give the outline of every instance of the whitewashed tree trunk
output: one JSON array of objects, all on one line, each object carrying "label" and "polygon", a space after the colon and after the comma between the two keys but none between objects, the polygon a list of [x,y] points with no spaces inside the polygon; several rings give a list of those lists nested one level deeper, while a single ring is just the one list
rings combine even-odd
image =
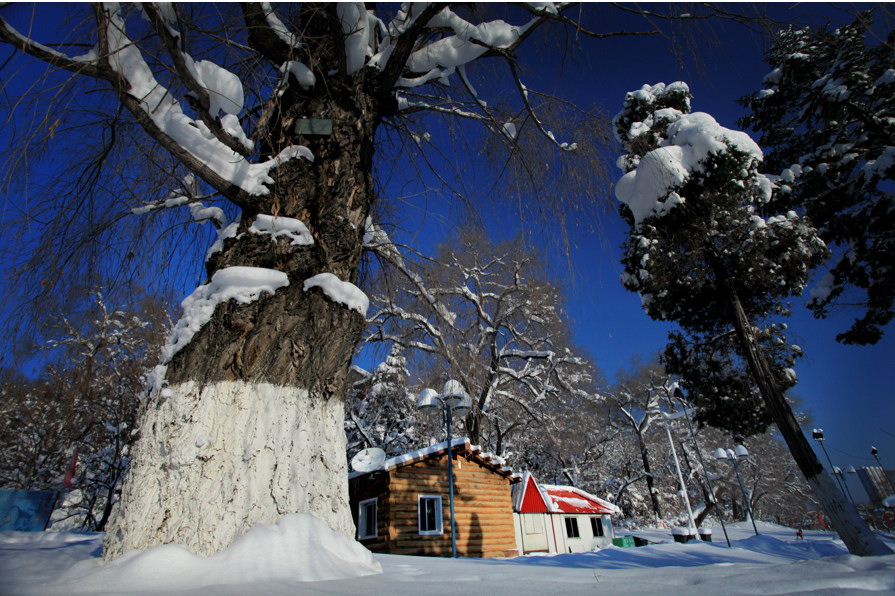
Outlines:
[{"label": "whitewashed tree trunk", "polygon": [[824,511],[829,517],[833,527],[839,536],[848,548],[849,552],[866,556],[891,555],[892,551],[868,527],[854,505],[846,499],[832,478],[824,472],[807,479],[809,485]]},{"label": "whitewashed tree trunk", "polygon": [[273,524],[280,515],[297,511],[312,513],[335,530],[352,536],[354,528],[347,502],[345,439],[342,423],[342,402],[311,396],[307,390],[263,383],[223,382],[202,386],[191,382],[170,387],[145,411],[141,441],[135,454],[133,471],[120,500],[128,515],[116,517],[106,542],[106,558],[114,558],[130,549],[144,549],[160,544],[180,543],[196,554],[206,556],[220,551],[256,523]]}]

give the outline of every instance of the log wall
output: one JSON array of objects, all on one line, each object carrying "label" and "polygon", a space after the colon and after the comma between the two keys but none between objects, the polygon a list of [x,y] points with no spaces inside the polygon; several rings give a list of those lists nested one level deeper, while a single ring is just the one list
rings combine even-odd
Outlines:
[{"label": "log wall", "polygon": [[[389,536],[393,538],[388,551],[397,554],[447,556],[451,554],[451,531],[447,463],[443,455],[405,466],[398,467],[390,472],[388,496],[389,524]],[[457,531],[457,554],[464,557],[514,556],[516,547],[509,479],[463,456],[454,454],[455,508]],[[420,535],[418,531],[418,496],[423,495],[440,495],[442,500],[443,535]]]}]

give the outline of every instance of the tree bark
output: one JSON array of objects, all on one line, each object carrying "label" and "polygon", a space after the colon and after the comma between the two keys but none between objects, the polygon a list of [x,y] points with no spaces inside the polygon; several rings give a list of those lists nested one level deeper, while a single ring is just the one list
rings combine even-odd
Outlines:
[{"label": "tree bark", "polygon": [[891,550],[869,529],[854,506],[847,501],[824,470],[803,433],[783,393],[776,382],[772,369],[754,335],[754,330],[747,317],[731,280],[725,279],[724,284],[737,337],[754,379],[769,411],[796,462],[850,553],[862,556],[893,554]]},{"label": "tree bark", "polygon": [[[309,91],[294,85],[287,89],[269,123],[264,152],[272,156],[288,145],[306,145],[315,159],[291,159],[271,173],[270,193],[243,207],[239,229],[207,263],[208,277],[228,266],[262,267],[287,273],[289,285],[246,305],[230,301],[218,304],[211,318],[168,363],[165,388],[156,388],[144,407],[141,436],[135,447],[134,460],[104,544],[104,557],[111,560],[129,550],[176,542],[203,556],[218,552],[256,523],[274,523],[279,515],[306,511],[320,517],[336,530],[353,536],[354,528],[348,505],[344,428],[344,399],[349,363],[364,326],[364,317],[313,288],[305,292],[303,281],[326,271],[349,283],[357,283],[365,223],[374,194],[372,173],[375,133],[381,117],[377,97],[364,89],[364,75],[333,76]],[[332,49],[344,47],[336,13],[315,7],[305,16],[305,33],[320,72],[344,71],[344,55]],[[312,246],[293,246],[290,239],[248,232],[258,213],[302,220],[315,240]],[[305,137],[294,131],[298,118],[331,119],[333,135]]]},{"label": "tree bark", "polygon": [[654,513],[657,521],[663,518],[660,505],[658,500],[658,496],[654,487],[654,480],[649,460],[647,448],[642,436],[638,435],[638,439],[641,457],[645,474],[645,479],[647,484]]}]

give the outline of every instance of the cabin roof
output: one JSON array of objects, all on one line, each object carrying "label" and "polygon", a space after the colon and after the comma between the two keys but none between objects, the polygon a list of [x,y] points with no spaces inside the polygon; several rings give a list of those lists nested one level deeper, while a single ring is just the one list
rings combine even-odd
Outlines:
[{"label": "cabin roof", "polygon": [[[512,467],[506,465],[505,459],[488,452],[484,452],[480,446],[471,444],[470,440],[465,437],[459,437],[451,440],[451,451],[464,456],[468,461],[473,461],[494,472],[507,478],[512,482],[518,482],[521,477],[513,471]],[[386,459],[379,469],[366,472],[353,472],[349,474],[349,479],[380,471],[387,471],[431,458],[439,457],[447,452],[448,444],[446,441],[420,449]]]}]

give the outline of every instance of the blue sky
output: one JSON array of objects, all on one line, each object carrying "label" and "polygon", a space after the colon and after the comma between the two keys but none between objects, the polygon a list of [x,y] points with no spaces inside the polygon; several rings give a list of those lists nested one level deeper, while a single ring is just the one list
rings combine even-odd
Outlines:
[{"label": "blue sky", "polygon": [[[528,60],[535,75],[525,81],[531,87],[560,94],[580,104],[598,103],[611,115],[620,110],[625,93],[648,83],[687,81],[694,96],[693,110],[711,113],[722,125],[733,129],[745,110],[736,103],[737,98],[761,88],[762,77],[771,69],[761,60],[767,43],[761,35],[738,25],[723,23],[701,28],[698,56],[686,51],[679,57],[669,50],[668,40],[657,37],[584,40],[585,54],[567,55],[559,68],[556,54],[536,47],[522,53],[523,62]],[[846,329],[856,313],[840,312],[821,322],[813,318],[801,299],[793,302],[793,316],[789,319],[790,339],[806,352],[796,367],[800,382],[794,391],[802,400],[802,407],[814,418],[811,426],[825,429],[828,450],[836,466],[877,465],[869,452],[871,444],[877,447],[885,465],[895,468],[895,404],[887,375],[895,360],[895,341],[892,324],[880,345],[866,347],[837,345],[833,337]],[[595,234],[575,233],[572,259],[575,268],[570,275],[564,262],[554,268],[568,295],[568,309],[575,341],[592,355],[599,366],[610,378],[637,359],[648,360],[663,349],[670,325],[650,320],[641,309],[639,296],[625,291],[619,283],[621,245],[627,227],[616,214],[608,212]],[[820,24],[831,20],[839,25],[850,21],[839,7],[803,3],[790,12],[780,6],[763,6],[777,18],[798,17]],[[451,226],[449,217],[437,212],[426,219],[424,228],[413,233],[429,247],[444,239]],[[512,236],[519,228],[502,217],[485,218],[487,230],[498,238]],[[639,27],[640,22],[615,16],[619,27]],[[864,493],[853,479],[852,491],[860,499]],[[613,26],[603,19],[601,30]],[[826,465],[822,451],[816,451]]]}]

